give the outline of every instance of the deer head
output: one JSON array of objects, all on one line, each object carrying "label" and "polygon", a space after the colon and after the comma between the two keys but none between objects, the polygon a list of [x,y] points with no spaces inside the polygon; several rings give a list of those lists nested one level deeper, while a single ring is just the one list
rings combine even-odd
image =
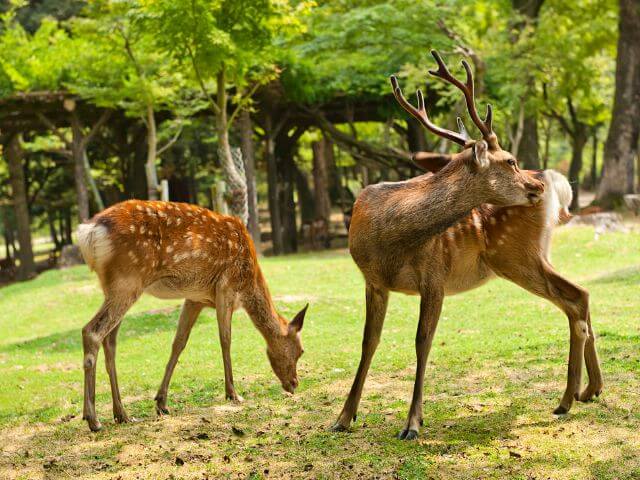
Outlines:
[{"label": "deer head", "polygon": [[430,51],[438,64],[438,69],[429,73],[455,86],[463,92],[469,116],[482,134],[482,139],[474,140],[470,138],[461,119],[457,118],[459,133],[439,127],[432,123],[426,111],[422,90],[417,91],[418,109],[410,104],[404,97],[395,76],[390,78],[395,98],[402,107],[430,131],[463,147],[463,151],[456,154],[442,154],[421,152],[415,155],[413,159],[416,164],[425,170],[435,172],[445,169],[453,169],[466,167],[472,170],[475,181],[479,181],[487,198],[487,202],[499,205],[522,205],[538,203],[544,190],[544,184],[521,171],[518,167],[517,159],[509,152],[500,147],[497,136],[492,130],[492,107],[488,104],[485,120],[481,119],[477,111],[474,96],[474,83],[470,65],[463,59],[462,64],[466,72],[466,79],[464,83],[453,76],[449,71],[438,53],[434,50]]},{"label": "deer head", "polygon": [[286,332],[282,335],[272,339],[268,342],[267,354],[273,370],[280,381],[284,390],[290,393],[294,392],[298,385],[298,381],[296,365],[299,359],[304,352],[301,341],[301,331],[303,326],[304,318],[308,307],[308,303],[287,325]]}]

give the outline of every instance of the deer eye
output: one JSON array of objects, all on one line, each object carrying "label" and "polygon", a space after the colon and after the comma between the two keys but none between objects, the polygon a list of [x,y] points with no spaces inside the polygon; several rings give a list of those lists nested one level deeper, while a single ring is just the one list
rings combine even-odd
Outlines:
[{"label": "deer eye", "polygon": [[516,161],[513,159],[508,159],[507,162],[510,166],[515,167],[516,165]]}]

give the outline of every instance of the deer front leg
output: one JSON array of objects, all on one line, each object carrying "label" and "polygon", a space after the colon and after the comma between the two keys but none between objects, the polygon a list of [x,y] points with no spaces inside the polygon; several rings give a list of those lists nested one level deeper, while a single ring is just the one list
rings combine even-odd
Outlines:
[{"label": "deer front leg", "polygon": [[188,340],[191,330],[204,306],[204,305],[190,300],[186,300],[183,305],[172,347],[170,358],[165,369],[165,373],[155,399],[156,403],[156,410],[159,415],[168,414],[167,401],[167,393],[172,374],[177,363],[178,359]]},{"label": "deer front leg", "polygon": [[233,311],[233,295],[220,291],[216,296],[216,309],[219,335],[223,359],[225,382],[225,397],[230,400],[237,402],[241,402],[244,400],[235,392],[233,377],[230,349],[231,343],[231,322]]},{"label": "deer front leg", "polygon": [[130,419],[126,413],[122,403],[118,384],[115,360],[117,336],[120,326],[118,323],[112,330],[103,341],[103,345],[106,369],[109,376],[112,396],[114,420],[118,423],[126,423],[130,421]]},{"label": "deer front leg", "polygon": [[365,380],[374,354],[379,342],[388,302],[388,291],[375,288],[371,285],[367,283],[366,292],[366,320],[362,345],[361,360],[352,387],[337,421],[331,428],[332,431],[345,431],[349,428],[351,421],[355,419]]},{"label": "deer front leg", "polygon": [[398,439],[409,440],[417,439],[420,426],[422,426],[423,422],[422,408],[423,404],[423,391],[425,370],[428,357],[438,322],[443,303],[444,293],[441,288],[434,287],[426,289],[421,292],[420,315],[418,327],[415,341],[417,362],[415,382],[412,399],[406,426],[398,435]]}]

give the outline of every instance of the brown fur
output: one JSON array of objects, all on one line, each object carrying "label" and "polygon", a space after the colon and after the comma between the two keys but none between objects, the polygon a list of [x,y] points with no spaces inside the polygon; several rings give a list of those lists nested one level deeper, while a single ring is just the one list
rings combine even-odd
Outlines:
[{"label": "brown fur", "polygon": [[[431,169],[438,173],[424,175],[395,187],[378,187],[381,192],[365,192],[357,201],[349,234],[351,254],[365,276],[367,292],[366,322],[361,361],[352,388],[334,429],[345,430],[355,416],[367,371],[378,343],[386,311],[389,291],[421,295],[420,316],[416,338],[417,369],[415,387],[407,424],[398,437],[405,439],[415,439],[422,421],[422,394],[426,361],[437,325],[444,296],[475,288],[497,275],[508,279],[536,294],[547,298],[560,307],[570,319],[571,347],[567,388],[556,413],[568,412],[574,397],[585,401],[600,393],[602,382],[590,320],[587,292],[558,275],[548,262],[547,251],[550,232],[548,207],[554,208],[550,191],[536,205],[503,207],[492,205],[484,205],[474,208],[468,206],[472,199],[478,200],[484,190],[473,182],[477,179],[459,174],[461,167],[448,163],[440,172],[437,165]],[[584,353],[590,380],[589,385],[579,396],[581,358]],[[438,227],[431,231],[436,235],[422,234],[426,217],[431,221],[435,216]],[[421,201],[417,193],[425,190],[439,192],[434,201]],[[544,175],[531,172],[519,172],[533,183],[544,179]],[[560,222],[564,218],[562,212],[558,212]]]},{"label": "brown fur", "polygon": [[98,313],[82,331],[85,356],[85,393],[84,416],[93,431],[101,428],[95,414],[95,360],[101,341],[105,349],[105,356],[111,383],[115,417],[120,423],[129,420],[120,400],[115,369],[115,347],[118,328],[124,314],[144,291],[160,298],[185,298],[170,359],[156,399],[158,413],[167,413],[166,400],[169,382],[176,363],[200,311],[205,307],[216,307],[224,363],[226,396],[231,399],[240,400],[234,389],[230,357],[231,317],[235,308],[243,307],[266,340],[268,358],[284,389],[291,392],[298,386],[296,363],[303,352],[300,337],[306,306],[290,324],[276,312],[269,290],[258,263],[255,250],[247,230],[239,219],[218,214],[198,206],[181,203],[137,201],[133,200],[112,206],[79,227],[79,245],[89,266],[97,272],[106,299]]}]

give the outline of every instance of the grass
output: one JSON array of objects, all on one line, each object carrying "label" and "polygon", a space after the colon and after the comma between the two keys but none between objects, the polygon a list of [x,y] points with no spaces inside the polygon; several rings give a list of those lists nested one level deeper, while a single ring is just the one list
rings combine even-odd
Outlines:
[{"label": "grass", "polygon": [[401,478],[640,479],[640,336],[638,288],[640,277],[640,234],[606,234],[596,241],[590,228],[559,229],[552,254],[559,271],[588,288],[605,380],[604,394],[592,404],[577,404],[565,418],[551,415],[565,387],[568,350],[568,321],[553,305],[499,279],[475,291],[447,299],[427,368],[424,409],[425,425],[417,442],[402,442],[394,438],[406,417],[414,376],[414,344],[418,299],[393,294],[381,343],[366,385],[357,423],[350,433],[329,433],[350,386],[359,359],[364,306],[363,279],[345,251],[262,259],[262,264],[279,308],[289,319],[308,300],[311,305],[303,333],[306,352],[298,367],[303,382],[294,397],[285,397],[269,367],[262,339],[243,312],[235,313],[232,352],[237,388],[246,401],[238,406],[224,400],[223,374],[214,311],[204,310],[176,370],[169,393],[170,417],[156,418],[152,401],[167,361],[179,311],[179,302],[143,297],[125,317],[118,347],[119,380],[126,408],[139,422],[116,426],[111,419],[110,391],[101,356],[97,382],[97,410],[105,428],[94,435],[80,419],[82,406],[81,328],[99,307],[102,298],[95,277],[84,267],[48,272],[31,281],[0,289],[0,478]]}]

